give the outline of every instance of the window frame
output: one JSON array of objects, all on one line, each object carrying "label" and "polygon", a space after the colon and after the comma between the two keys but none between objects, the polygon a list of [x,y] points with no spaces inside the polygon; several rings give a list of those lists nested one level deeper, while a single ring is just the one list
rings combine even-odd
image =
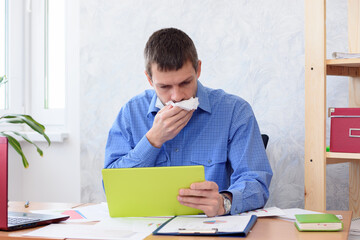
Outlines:
[{"label": "window frame", "polygon": [[[7,48],[8,40],[8,26],[7,28],[8,22],[8,16],[7,12],[8,6],[7,0],[2,0],[3,7],[1,8],[5,11],[4,12],[3,14],[2,11],[0,17],[4,16],[3,22],[4,24],[4,28],[3,30],[5,34],[3,41],[4,42],[4,46],[0,46],[5,48],[0,50],[0,51],[4,51],[4,55],[3,62],[4,60],[4,65],[0,66],[4,68],[0,75],[0,77],[9,75],[8,74],[8,52]],[[6,110],[8,107],[8,101],[7,96],[9,91],[8,86],[8,84],[3,85],[3,83],[1,86],[3,86],[5,91],[4,96],[5,100],[4,104],[0,106],[4,106]],[[3,81],[6,81],[6,79],[3,79]]]},{"label": "window frame", "polygon": [[[0,110],[0,115],[15,113],[28,114],[46,127],[48,133],[55,136],[54,139],[63,139],[67,137],[66,131],[71,120],[70,116],[78,111],[78,103],[72,107],[67,104],[79,99],[77,95],[79,74],[78,69],[79,54],[78,9],[78,1],[74,1],[64,0],[65,4],[65,94],[65,109],[46,109],[44,104],[45,96],[45,71],[44,67],[45,55],[45,37],[44,33],[45,29],[45,0],[39,0],[26,1],[20,0],[5,0],[8,7],[8,57],[7,62],[8,69],[7,74],[9,90],[9,107],[5,110]],[[29,129],[25,126],[18,126],[10,125],[6,126],[2,125],[2,129],[8,129],[27,132]],[[72,81],[67,81],[71,77]],[[70,87],[68,83],[72,83]]]},{"label": "window frame", "polygon": [[[42,123],[52,128],[61,126],[65,124],[65,109],[45,109],[45,84],[46,78],[45,59],[45,50],[46,46],[45,39],[45,8],[46,4],[45,1],[37,0],[31,1],[30,28],[31,35],[29,36],[31,45],[30,46],[31,52],[29,58],[26,58],[30,61],[26,64],[31,68],[30,74],[31,78],[31,85],[28,86],[31,88],[30,98],[31,104],[31,115],[36,119],[41,119]],[[68,80],[64,79],[66,85]]]},{"label": "window frame", "polygon": [[[24,16],[21,13],[22,10],[19,5],[19,2],[13,1],[5,0],[7,20],[6,45],[6,70],[5,70],[8,81],[7,86],[8,94],[8,108],[0,111],[0,115],[8,114],[16,112],[24,112],[22,101],[22,97],[24,94],[24,87],[22,84],[22,80],[24,77],[24,58],[23,51],[24,33],[22,29],[23,27]],[[11,28],[12,24],[18,26],[17,28]]]}]

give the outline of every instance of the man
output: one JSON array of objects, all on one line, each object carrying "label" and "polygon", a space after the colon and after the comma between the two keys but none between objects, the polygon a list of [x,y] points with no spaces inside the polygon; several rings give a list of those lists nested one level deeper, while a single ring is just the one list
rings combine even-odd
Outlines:
[{"label": "man", "polygon": [[[122,108],[109,133],[105,157],[105,168],[122,168],[189,165],[204,165],[206,181],[192,184],[189,189],[180,189],[178,199],[181,204],[202,210],[208,216],[214,216],[228,214],[235,214],[264,206],[269,196],[269,187],[272,176],[272,171],[267,158],[257,122],[249,104],[241,98],[226,93],[222,90],[215,90],[205,87],[198,81],[201,71],[201,62],[198,58],[195,46],[189,36],[180,30],[172,28],[158,30],[149,38],[144,51],[146,66],[145,74],[150,84],[155,90],[147,90],[143,93],[133,98]],[[188,111],[176,106],[165,104],[170,101],[177,103],[191,98],[198,97],[199,105],[197,109]]]}]

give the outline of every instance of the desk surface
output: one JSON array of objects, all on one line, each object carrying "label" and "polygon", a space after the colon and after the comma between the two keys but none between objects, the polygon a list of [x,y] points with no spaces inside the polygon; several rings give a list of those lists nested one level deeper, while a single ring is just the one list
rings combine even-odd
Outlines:
[{"label": "desk surface", "polygon": [[[250,233],[245,239],[260,239],[275,240],[282,239],[317,240],[325,239],[328,240],[347,240],[351,222],[352,212],[350,211],[326,211],[330,213],[339,214],[343,216],[344,229],[339,232],[298,232],[293,222],[271,218],[258,218],[257,222]],[[9,210],[14,211],[26,211],[55,208],[55,209],[68,208],[74,208],[87,204],[65,203],[31,203],[29,208],[24,209],[24,202],[9,202]],[[219,240],[224,239],[228,240],[231,238],[209,237],[202,237],[184,236],[180,237],[174,236],[157,236],[151,235],[146,238],[146,240],[191,240],[195,239],[204,240]],[[19,239],[19,236],[23,239],[33,240],[37,238],[31,237],[21,237],[25,233],[35,230],[34,228],[9,232],[0,231],[0,240],[7,239]]]}]

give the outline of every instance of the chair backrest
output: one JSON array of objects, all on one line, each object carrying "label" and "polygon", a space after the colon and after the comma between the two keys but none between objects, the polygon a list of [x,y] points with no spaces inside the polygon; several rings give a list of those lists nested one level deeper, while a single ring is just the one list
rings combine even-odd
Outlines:
[{"label": "chair backrest", "polygon": [[269,136],[266,134],[261,134],[265,149],[267,148],[267,145],[269,140]]}]

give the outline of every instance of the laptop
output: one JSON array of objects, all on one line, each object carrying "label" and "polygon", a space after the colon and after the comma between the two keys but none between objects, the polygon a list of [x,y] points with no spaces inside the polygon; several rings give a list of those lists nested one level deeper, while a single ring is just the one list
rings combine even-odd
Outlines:
[{"label": "laptop", "polygon": [[28,228],[63,221],[70,217],[66,215],[54,215],[40,214],[21,212],[14,212],[8,211],[8,139],[5,137],[0,137],[0,230],[8,230],[6,231]]},{"label": "laptop", "polygon": [[197,182],[201,182],[205,180],[204,171],[204,167],[199,165],[194,166],[157,167],[137,168],[102,169],[102,173],[105,192],[108,205],[109,213],[111,217],[137,217],[160,216],[193,215],[203,213],[202,211],[197,209],[188,207],[180,204],[177,199],[179,189],[184,188],[189,188],[192,183]]}]

